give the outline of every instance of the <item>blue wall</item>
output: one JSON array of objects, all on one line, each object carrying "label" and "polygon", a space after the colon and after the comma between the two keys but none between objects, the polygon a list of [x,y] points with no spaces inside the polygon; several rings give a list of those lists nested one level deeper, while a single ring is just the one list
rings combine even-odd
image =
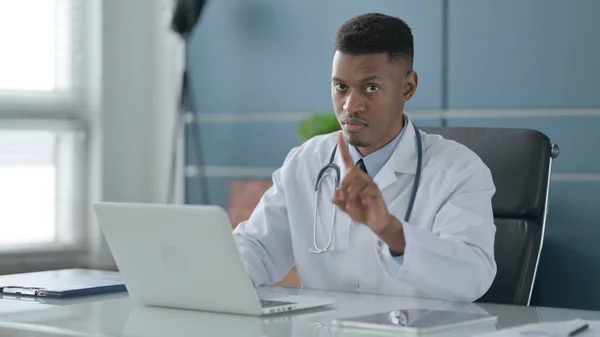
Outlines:
[{"label": "blue wall", "polygon": [[[533,299],[535,304],[600,310],[600,294],[597,290],[600,283],[600,250],[596,245],[600,240],[600,216],[596,209],[600,202],[600,163],[598,147],[600,137],[596,131],[600,125],[600,108],[594,113],[577,113],[573,108],[596,108],[600,106],[600,88],[596,81],[600,76],[600,46],[597,34],[600,28],[596,13],[600,13],[600,2],[593,0],[574,1],[552,0],[509,1],[481,0],[448,1],[447,21],[448,25],[447,95],[449,109],[515,109],[514,113],[497,116],[476,115],[468,117],[449,116],[447,126],[467,125],[535,128],[547,134],[552,141],[560,145],[561,153],[554,166],[555,178],[552,183],[546,239]],[[554,115],[524,110],[554,108],[560,113]]]},{"label": "blue wall", "polygon": [[[193,96],[201,121],[194,125],[200,132],[204,164],[209,166],[206,181],[209,199],[200,199],[197,176],[188,176],[187,203],[208,202],[228,207],[228,184],[231,179],[256,178],[267,179],[271,169],[280,165],[289,149],[300,142],[297,132],[301,112],[331,111],[330,86],[331,61],[335,31],[342,22],[359,13],[377,11],[402,17],[412,26],[415,37],[415,67],[420,76],[419,90],[407,109],[419,125],[458,125],[524,127],[539,129],[560,145],[561,153],[554,167],[546,242],[541,262],[534,299],[536,305],[600,309],[600,292],[595,290],[600,283],[600,250],[593,244],[600,241],[600,218],[594,207],[600,204],[600,162],[596,148],[599,142],[600,111],[582,111],[577,108],[598,108],[600,104],[600,89],[595,80],[600,77],[600,47],[597,36],[600,26],[595,17],[600,11],[600,0],[502,0],[416,0],[360,1],[354,0],[285,2],[273,0],[210,1],[190,42],[188,59],[193,77]],[[196,161],[188,131],[188,165],[194,165]],[[511,109],[505,113],[487,113],[488,109]]]},{"label": "blue wall", "polygon": [[600,103],[599,89],[597,81],[600,75],[600,45],[598,41],[600,2],[593,0],[566,1],[562,0],[495,1],[491,0],[448,1],[448,95],[450,108],[549,108],[598,107]]},{"label": "blue wall", "polygon": [[210,1],[190,45],[190,67],[194,76],[194,96],[198,101],[197,109],[202,113],[234,112],[238,113],[259,112],[314,111],[331,109],[330,84],[335,31],[344,21],[355,15],[369,11],[379,11],[405,17],[414,28],[418,43],[416,55],[421,84],[419,91],[413,102],[413,107],[437,109],[441,107],[442,45],[442,9],[440,0],[400,1],[288,1],[266,0],[225,0],[221,1]]}]

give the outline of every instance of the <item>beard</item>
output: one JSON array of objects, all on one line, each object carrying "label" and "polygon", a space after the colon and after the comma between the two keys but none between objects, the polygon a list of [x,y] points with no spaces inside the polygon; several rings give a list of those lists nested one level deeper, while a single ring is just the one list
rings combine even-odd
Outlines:
[{"label": "beard", "polygon": [[369,146],[370,144],[371,143],[367,143],[369,142],[354,139],[350,139],[348,140],[348,144],[349,144],[356,147],[362,147],[364,148]]}]

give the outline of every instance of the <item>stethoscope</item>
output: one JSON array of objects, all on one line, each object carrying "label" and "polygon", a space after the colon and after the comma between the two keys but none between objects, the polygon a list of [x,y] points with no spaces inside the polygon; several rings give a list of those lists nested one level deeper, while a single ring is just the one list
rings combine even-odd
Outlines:
[{"label": "stethoscope", "polygon": [[[315,205],[313,231],[313,241],[314,249],[310,252],[318,254],[331,251],[331,247],[333,238],[334,228],[336,221],[336,208],[333,206],[332,222],[328,242],[325,248],[323,249],[318,248],[316,240],[317,234],[317,226],[319,198],[319,191],[321,183],[328,174],[330,169],[335,172],[335,189],[339,186],[341,177],[340,168],[334,162],[337,149],[337,143],[334,147],[330,157],[329,163],[321,169],[317,177],[317,181],[315,187]],[[417,146],[417,166],[410,200],[404,219],[405,223],[409,221],[412,210],[415,200],[420,180],[422,161],[422,140],[418,128],[413,124],[416,136]]]}]

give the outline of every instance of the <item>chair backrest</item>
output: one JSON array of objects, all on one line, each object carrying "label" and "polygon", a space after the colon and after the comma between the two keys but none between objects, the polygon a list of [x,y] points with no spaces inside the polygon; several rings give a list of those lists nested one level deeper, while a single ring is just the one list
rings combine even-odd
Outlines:
[{"label": "chair backrest", "polygon": [[512,304],[529,305],[542,245],[545,224],[551,165],[555,151],[547,136],[537,130],[523,129],[464,127],[425,127],[420,130],[430,134],[437,134],[465,145],[477,154],[490,169],[496,189],[492,204],[497,231],[495,239],[495,257],[497,264],[497,275],[489,290],[479,301]]}]

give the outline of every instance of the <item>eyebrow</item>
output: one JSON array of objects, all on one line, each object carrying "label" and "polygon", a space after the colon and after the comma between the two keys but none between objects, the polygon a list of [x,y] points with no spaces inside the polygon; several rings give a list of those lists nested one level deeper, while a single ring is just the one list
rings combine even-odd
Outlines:
[{"label": "eyebrow", "polygon": [[[372,75],[367,77],[366,77],[362,79],[361,78],[361,82],[365,82],[375,80],[382,80],[382,78],[380,76],[376,75]],[[331,79],[334,81],[339,82],[345,82],[345,81],[335,76]]]},{"label": "eyebrow", "polygon": [[365,82],[375,80],[382,80],[382,78],[380,76],[376,75],[372,75],[362,79],[361,82]]}]

